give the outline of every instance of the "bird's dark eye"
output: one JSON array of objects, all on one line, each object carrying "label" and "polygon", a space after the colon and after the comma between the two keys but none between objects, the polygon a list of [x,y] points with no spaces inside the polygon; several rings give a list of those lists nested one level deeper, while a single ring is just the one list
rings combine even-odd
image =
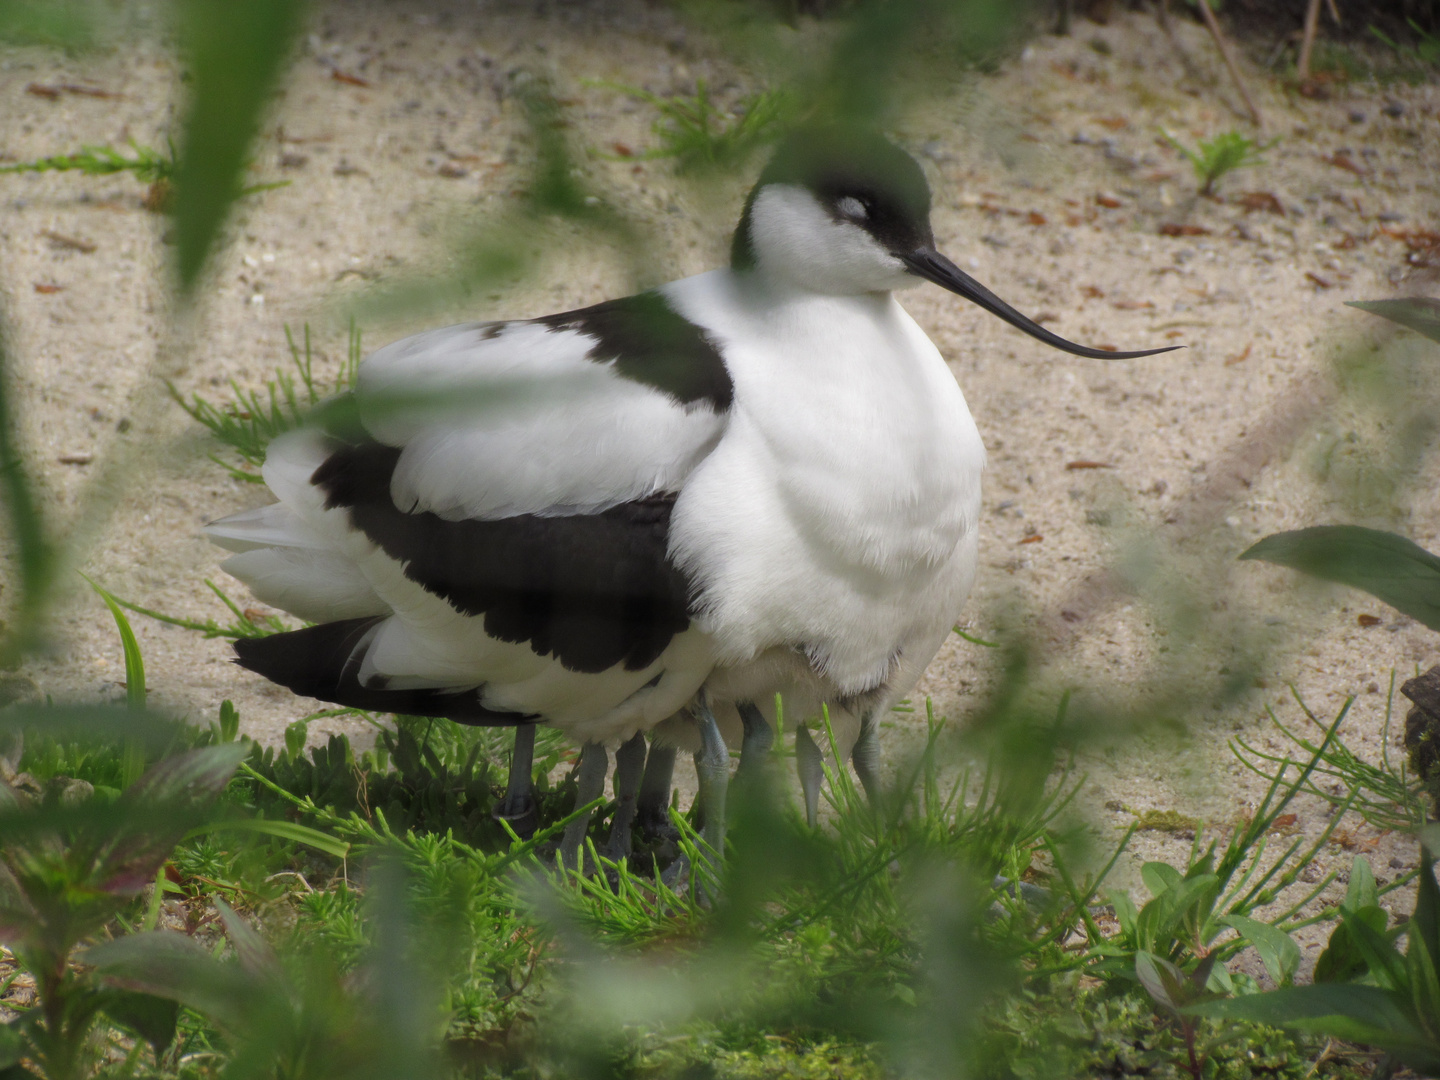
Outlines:
[{"label": "bird's dark eye", "polygon": [[836,209],[841,216],[854,221],[863,221],[869,216],[868,207],[861,199],[853,196],[844,196],[837,200]]}]

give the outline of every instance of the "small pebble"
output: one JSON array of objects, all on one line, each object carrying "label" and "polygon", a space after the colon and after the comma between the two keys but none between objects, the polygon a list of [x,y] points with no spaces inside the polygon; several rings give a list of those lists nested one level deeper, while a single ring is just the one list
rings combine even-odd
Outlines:
[{"label": "small pebble", "polygon": [[1365,113],[1359,110],[1353,110],[1348,114],[1349,122],[1358,124],[1365,122],[1366,118],[1367,118]]},{"label": "small pebble", "polygon": [[1405,221],[1405,215],[1401,213],[1393,211],[1385,211],[1377,215],[1377,219],[1381,222],[1386,223],[1398,223]]},{"label": "small pebble", "polygon": [[93,454],[89,452],[70,452],[60,454],[57,459],[60,464],[81,466],[88,465],[93,459]]},{"label": "small pebble", "polygon": [[1385,105],[1382,110],[1385,115],[1392,118],[1399,118],[1403,116],[1405,111],[1404,106],[1398,102],[1390,102]]}]

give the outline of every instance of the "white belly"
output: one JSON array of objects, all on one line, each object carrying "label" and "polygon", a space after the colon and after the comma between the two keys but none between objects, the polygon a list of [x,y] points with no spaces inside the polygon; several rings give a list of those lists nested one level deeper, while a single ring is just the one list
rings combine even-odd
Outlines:
[{"label": "white belly", "polygon": [[824,697],[844,697],[876,688],[894,670],[901,655],[921,643],[933,652],[937,629],[953,626],[973,582],[984,450],[962,394],[936,349],[890,296],[788,298],[782,309],[747,306],[745,298],[706,310],[697,302],[686,315],[711,327],[725,343],[727,366],[735,385],[735,404],[724,438],[687,481],[672,518],[671,549],[697,583],[702,604],[698,625],[716,641],[719,664],[714,685],[736,690],[778,667],[773,649],[789,650],[819,681]]}]

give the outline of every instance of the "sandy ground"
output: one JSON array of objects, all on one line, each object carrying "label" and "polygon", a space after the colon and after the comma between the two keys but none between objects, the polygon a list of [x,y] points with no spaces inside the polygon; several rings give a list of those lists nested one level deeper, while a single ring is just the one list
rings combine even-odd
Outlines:
[{"label": "sandy ground", "polygon": [[[896,126],[931,174],[939,246],[1012,303],[1073,340],[1131,348],[1184,343],[1185,351],[1140,361],[1089,361],[1051,351],[939,289],[915,290],[904,301],[953,364],[990,451],[979,583],[965,620],[980,636],[1031,637],[1045,652],[1048,686],[1090,685],[1101,710],[1175,713],[1143,685],[1159,671],[1179,672],[1202,716],[1183,734],[1163,726],[1089,755],[1087,809],[1102,840],[1144,810],[1179,810],[1223,827],[1254,803],[1261,788],[1225,748],[1233,733],[1279,749],[1263,710],[1298,719],[1288,683],[1324,718],[1358,694],[1346,729],[1354,749],[1378,756],[1389,680],[1435,660],[1434,635],[1356,592],[1301,592],[1293,575],[1232,557],[1270,531],[1345,519],[1400,529],[1431,550],[1440,545],[1435,462],[1426,458],[1396,487],[1381,452],[1399,427],[1335,388],[1335,357],[1371,356],[1377,343],[1417,364],[1423,348],[1341,302],[1436,290],[1396,233],[1436,228],[1440,212],[1440,86],[1337,86],[1323,102],[1289,93],[1246,62],[1274,146],[1262,166],[1226,177],[1220,202],[1197,198],[1187,165],[1157,137],[1161,126],[1187,142],[1247,124],[1202,27],[1181,21],[1166,35],[1149,15],[1132,14],[1065,38],[1041,37],[993,74],[956,80]],[[327,375],[344,355],[338,301],[377,282],[444,268],[457,222],[504,206],[523,177],[523,117],[505,89],[515,68],[548,73],[569,111],[577,141],[601,151],[649,145],[652,110],[590,80],[636,82],[657,93],[690,92],[701,77],[727,102],[757,86],[710,42],[657,7],[475,9],[347,3],[317,13],[256,154],[256,178],[293,183],[245,201],[204,293],[193,352],[163,347],[165,220],[142,207],[143,188],[128,177],[0,175],[0,273],[29,457],[57,527],[74,532],[78,503],[110,460],[125,462],[115,510],[80,565],[125,598],[183,617],[226,617],[202,583],[221,557],[196,534],[201,523],[266,498],[205,460],[188,417],[158,398],[157,373],[172,373],[181,389],[225,400],[228,378],[252,388],[285,360],[284,326],[312,322]],[[399,323],[363,325],[371,348],[426,323],[560,311],[721,263],[746,180],[703,191],[676,179],[667,165],[594,156],[584,164],[597,188],[651,222],[657,242],[637,280],[621,259],[586,256],[551,262],[529,287]],[[163,146],[176,102],[177,64],[152,36],[138,35],[101,54],[70,58],[33,49],[0,52],[0,162],[127,140]],[[137,618],[154,701],[203,722],[232,698],[249,733],[270,741],[310,707],[230,665],[226,644]],[[24,669],[46,694],[91,700],[117,696],[124,669],[109,617],[76,578],[55,621],[52,652]],[[963,724],[994,677],[994,654],[954,638],[933,662],[916,697]],[[1386,880],[1414,863],[1413,845],[1359,828],[1352,837]],[[1137,593],[1116,589],[1116,561],[1133,567],[1137,536],[1172,555]],[[1196,597],[1206,645],[1141,595],[1168,597],[1172,614]],[[1185,842],[1148,832],[1134,846],[1142,857],[1180,855]],[[886,724],[891,751],[916,730],[922,710]],[[1244,672],[1241,694],[1212,705],[1212,688],[1229,672]],[[1313,836],[1325,823],[1319,806],[1303,804],[1295,828]],[[1419,384],[1400,386],[1400,408],[1427,400]],[[1348,867],[1350,850],[1332,845],[1321,864]]]}]

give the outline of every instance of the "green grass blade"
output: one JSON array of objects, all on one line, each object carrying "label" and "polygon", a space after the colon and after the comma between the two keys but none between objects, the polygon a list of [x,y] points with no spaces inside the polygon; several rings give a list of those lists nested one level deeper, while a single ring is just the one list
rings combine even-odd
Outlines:
[{"label": "green grass blade", "polygon": [[313,848],[338,859],[344,859],[350,854],[351,846],[348,842],[315,829],[294,822],[255,818],[243,818],[209,823],[191,831],[184,838],[188,839],[220,831],[234,831],[255,833],[293,842]]},{"label": "green grass blade", "polygon": [[115,620],[122,644],[126,675],[127,703],[132,710],[143,710],[146,702],[145,674],[142,654],[132,628],[118,599],[94,581],[82,574],[82,576],[106,604]]}]

